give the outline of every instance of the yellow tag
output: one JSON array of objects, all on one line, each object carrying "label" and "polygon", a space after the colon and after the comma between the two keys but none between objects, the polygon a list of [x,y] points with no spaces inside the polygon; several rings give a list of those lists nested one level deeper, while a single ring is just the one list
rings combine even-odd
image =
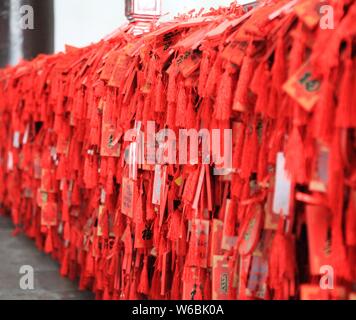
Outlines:
[{"label": "yellow tag", "polygon": [[183,179],[181,175],[180,177],[178,177],[175,181],[175,183],[179,186],[181,186],[183,182]]}]

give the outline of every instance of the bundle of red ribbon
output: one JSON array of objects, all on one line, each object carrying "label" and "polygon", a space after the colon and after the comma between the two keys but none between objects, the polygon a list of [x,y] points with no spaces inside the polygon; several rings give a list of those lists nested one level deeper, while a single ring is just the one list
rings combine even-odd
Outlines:
[{"label": "bundle of red ribbon", "polygon": [[[355,297],[356,271],[356,109],[354,104],[356,92],[356,3],[352,0],[298,0],[266,1],[247,13],[242,7],[235,5],[195,16],[181,16],[172,22],[164,23],[151,33],[136,37],[122,29],[110,38],[85,48],[67,47],[66,53],[40,57],[0,71],[0,203],[11,212],[16,229],[35,239],[36,245],[61,263],[61,275],[80,280],[80,289],[93,289],[98,299],[346,299]],[[213,161],[203,162],[201,153],[196,157],[190,156],[187,164],[168,162],[166,155],[158,162],[138,153],[141,131],[145,148],[155,148],[157,140],[149,141],[152,131],[169,129],[176,133],[182,129],[217,131],[232,129],[232,165],[217,176],[219,165]],[[333,29],[321,28],[320,8],[324,5],[333,12]],[[177,159],[182,152],[180,145],[173,157]]]}]

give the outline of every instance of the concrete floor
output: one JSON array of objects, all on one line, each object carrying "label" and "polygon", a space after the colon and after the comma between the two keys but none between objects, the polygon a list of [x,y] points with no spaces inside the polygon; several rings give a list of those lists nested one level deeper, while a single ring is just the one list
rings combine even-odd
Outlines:
[{"label": "concrete floor", "polygon": [[[86,300],[93,299],[92,293],[88,292],[80,292],[77,288],[77,284],[66,278],[60,276],[58,263],[54,261],[47,255],[37,250],[33,241],[21,234],[14,238],[11,234],[13,227],[10,219],[0,215],[0,300]],[[20,267],[24,265],[29,265],[33,267],[34,271],[34,290],[22,290],[19,285],[20,279],[23,275],[19,273]]]}]

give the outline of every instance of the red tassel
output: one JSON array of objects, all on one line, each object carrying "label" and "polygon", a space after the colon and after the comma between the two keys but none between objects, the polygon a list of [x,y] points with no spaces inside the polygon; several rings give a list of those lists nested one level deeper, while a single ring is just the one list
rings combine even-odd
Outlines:
[{"label": "red tassel", "polygon": [[176,108],[177,108],[176,103],[172,102],[168,102],[167,112],[166,123],[169,129],[170,128],[174,128],[175,126]]},{"label": "red tassel", "polygon": [[[312,128],[314,128],[314,137],[326,143],[330,142],[332,138],[334,122],[335,110],[335,102],[334,94],[335,90],[334,83],[335,83],[330,76],[326,76],[323,81],[320,94],[320,98],[318,102],[315,107],[315,112],[314,112]],[[296,107],[300,109],[299,105]]]},{"label": "red tassel", "polygon": [[272,82],[274,86],[277,90],[281,89],[286,80],[287,74],[287,68],[285,56],[285,47],[286,43],[284,37],[280,34],[277,41],[275,53],[274,62],[272,69]]},{"label": "red tassel", "polygon": [[118,265],[118,259],[117,254],[113,254],[112,258],[110,262],[108,273],[110,275],[115,275],[116,271],[117,273]]},{"label": "red tassel", "polygon": [[69,261],[69,251],[67,250],[65,250],[63,254],[63,256],[61,266],[60,272],[61,276],[66,276],[68,274],[69,264],[68,259]]},{"label": "red tassel", "polygon": [[248,97],[249,91],[249,85],[252,79],[254,73],[255,65],[255,60],[248,55],[244,57],[242,66],[240,71],[239,78],[235,94],[233,105],[233,110],[244,112],[248,108],[249,95]]},{"label": "red tassel", "polygon": [[70,238],[70,223],[68,222],[64,222],[63,238],[64,240],[68,240],[69,242]]},{"label": "red tassel", "polygon": [[211,116],[213,107],[212,106],[212,102],[210,98],[208,97],[209,98],[204,98],[201,104],[201,110],[200,117],[203,122],[205,126],[205,127],[209,127],[210,121],[211,123],[212,118]]},{"label": "red tassel", "polygon": [[296,182],[302,184],[306,183],[307,179],[306,174],[306,162],[304,148],[303,143],[300,132],[297,126],[294,127],[290,136],[287,144],[285,148],[286,162],[286,169],[292,177]]},{"label": "red tassel", "polygon": [[203,53],[202,60],[200,68],[199,79],[198,92],[201,98],[202,97],[206,96],[204,94],[205,92],[206,84],[209,74],[210,60],[211,58],[210,57],[211,53],[207,51],[204,51]]},{"label": "red tassel", "polygon": [[172,283],[171,296],[171,300],[180,300],[181,298],[180,288],[181,280],[179,266],[177,261],[175,268],[175,270]]},{"label": "red tassel", "polygon": [[47,253],[51,253],[53,250],[52,230],[50,226],[48,229],[46,240],[45,243],[44,252]]},{"label": "red tassel", "polygon": [[186,118],[186,128],[188,129],[195,128],[196,126],[196,111],[195,113],[194,108],[191,97],[192,95],[192,94],[191,91],[188,99],[188,103],[186,111],[185,120]]},{"label": "red tassel", "polygon": [[268,97],[268,93],[270,90],[270,73],[267,66],[267,63],[263,62],[262,62],[256,71],[255,76],[252,82],[252,86],[254,81],[255,83],[254,88],[255,86],[254,92],[258,95],[257,98],[255,108],[255,112],[258,113],[267,114]]},{"label": "red tassel", "polygon": [[149,291],[149,287],[148,272],[148,259],[146,255],[144,258],[144,264],[142,269],[141,272],[139,284],[137,290],[137,292],[147,295],[148,295]]},{"label": "red tassel", "polygon": [[111,298],[108,287],[105,287],[104,292],[102,298],[102,300],[109,301],[107,300],[111,300]]},{"label": "red tassel", "polygon": [[276,234],[272,243],[271,250],[269,256],[269,284],[270,288],[275,290],[274,299],[280,299],[285,300],[289,298],[290,294],[286,289],[290,284],[293,288],[295,273],[295,267],[294,246],[292,238],[278,231]]},{"label": "red tassel", "polygon": [[89,251],[86,257],[86,273],[89,277],[90,276],[94,274],[94,259],[90,253],[90,251]]},{"label": "red tassel", "polygon": [[204,296],[204,300],[210,300],[212,299],[212,295],[211,280],[210,273],[208,272],[206,272],[204,287],[203,292]]},{"label": "red tassel", "polygon": [[179,239],[180,235],[180,231],[179,227],[181,224],[181,218],[182,214],[181,212],[177,210],[172,213],[170,217],[169,226],[167,237],[167,239],[170,239],[171,241],[175,241]]},{"label": "red tassel", "polygon": [[248,132],[245,136],[245,142],[244,142],[242,158],[241,163],[241,174],[240,174],[242,178],[249,178],[251,173],[255,171],[256,171],[257,160],[258,150],[258,140],[257,133],[255,128],[251,128],[252,131],[249,135]]},{"label": "red tassel", "polygon": [[199,177],[200,169],[198,166],[194,171],[190,172],[190,173],[185,183],[184,191],[182,197],[185,200],[189,203],[192,203],[194,198],[197,185]]},{"label": "red tassel", "polygon": [[157,267],[156,269],[155,267],[154,275],[153,275],[151,287],[150,292],[150,298],[154,300],[158,300],[162,298],[160,294],[161,278],[160,272]]},{"label": "red tassel", "polygon": [[143,110],[142,119],[143,123],[146,123],[147,121],[152,119],[151,114],[152,109],[151,106],[151,99],[149,95],[145,95],[144,102],[144,106]]},{"label": "red tassel", "polygon": [[178,94],[175,121],[176,126],[179,127],[186,128],[186,123],[185,118],[186,120],[187,103],[187,99],[186,90],[184,86],[184,82],[182,81],[181,81],[179,86],[179,90]]},{"label": "red tassel", "polygon": [[232,71],[232,67],[227,67],[218,86],[218,90],[215,104],[214,109],[214,115],[216,119],[221,121],[230,120],[231,115],[232,111],[232,74],[231,76]]},{"label": "red tassel", "polygon": [[353,189],[350,193],[349,200],[348,208],[346,214],[346,244],[349,246],[356,246],[356,191]]},{"label": "red tassel", "polygon": [[346,62],[344,66],[343,75],[341,82],[339,97],[339,102],[337,110],[336,119],[337,126],[344,128],[356,127],[356,118],[355,103],[353,100],[353,92],[354,82],[356,77],[354,75],[353,62],[350,57]]},{"label": "red tassel", "polygon": [[261,146],[260,149],[258,157],[257,170],[257,182],[261,182],[265,179],[268,174],[268,144],[269,138],[268,134],[267,125],[265,125],[263,129]]},{"label": "red tassel", "polygon": [[155,91],[156,95],[155,106],[155,112],[164,112],[164,89],[162,80],[162,76],[161,73],[158,77],[158,83]]},{"label": "red tassel", "polygon": [[206,84],[205,92],[203,96],[204,97],[211,97],[215,96],[215,93],[217,85],[218,84],[220,83],[222,62],[222,58],[218,56],[214,63],[213,67],[209,74]]},{"label": "red tassel", "polygon": [[236,216],[237,210],[237,205],[236,201],[232,200],[228,210],[224,213],[227,215],[224,219],[225,223],[226,223],[225,232],[226,232],[225,235],[230,236],[235,236],[236,234],[235,226],[236,222],[237,214]]},{"label": "red tassel", "polygon": [[167,101],[172,103],[176,101],[177,95],[177,89],[176,80],[178,72],[178,69],[176,65],[177,64],[173,64],[169,70],[169,77],[167,93]]}]

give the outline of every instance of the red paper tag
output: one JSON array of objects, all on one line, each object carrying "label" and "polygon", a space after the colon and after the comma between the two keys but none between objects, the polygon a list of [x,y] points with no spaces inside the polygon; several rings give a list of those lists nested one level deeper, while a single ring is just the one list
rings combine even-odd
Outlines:
[{"label": "red paper tag", "polygon": [[307,111],[311,111],[319,99],[320,95],[321,80],[316,78],[313,74],[313,70],[309,61],[300,67],[300,68],[285,84],[283,87],[284,91],[286,92]]},{"label": "red paper tag", "polygon": [[309,184],[309,188],[311,191],[326,192],[327,188],[328,177],[329,163],[329,149],[326,147],[319,145],[318,152],[318,156],[316,162],[312,179]]},{"label": "red paper tag", "polygon": [[37,205],[42,208],[42,206],[44,206],[48,201],[48,193],[39,189],[37,189],[37,196],[36,194]]},{"label": "red paper tag", "polygon": [[56,191],[55,188],[55,184],[54,186],[55,181],[54,177],[55,175],[53,170],[46,169],[42,169],[41,174],[42,172],[41,185],[41,189],[46,192],[50,193],[54,193]]},{"label": "red paper tag", "polygon": [[121,208],[121,212],[131,218],[133,218],[134,205],[135,187],[135,183],[133,180],[124,177],[122,181],[122,197]]},{"label": "red paper tag", "polygon": [[44,226],[50,227],[51,226],[56,226],[57,224],[57,204],[53,202],[45,202],[47,203],[43,203],[42,207],[41,216],[41,225]]},{"label": "red paper tag", "polygon": [[116,157],[120,157],[121,143],[120,145],[117,141],[116,132],[117,134],[115,126],[109,123],[103,123],[102,129],[101,142],[101,148],[100,152],[101,156]]},{"label": "red paper tag", "polygon": [[103,230],[102,226],[103,222],[103,216],[105,207],[102,204],[100,207],[99,205],[98,211],[98,215],[97,232],[97,236],[103,236]]},{"label": "red paper tag", "polygon": [[302,285],[301,286],[301,300],[331,300],[329,299],[338,300],[345,300],[347,297],[347,293],[344,287],[338,287],[331,289],[327,290],[321,289],[319,285],[304,284]]},{"label": "red paper tag", "polygon": [[[268,194],[266,203],[265,208],[265,216],[264,229],[267,230],[277,230],[278,228],[278,224],[280,217],[279,215],[274,213],[272,210],[273,198],[274,196],[272,192],[269,192]],[[271,180],[273,179],[274,181],[274,178],[271,178]],[[273,183],[273,181],[270,182]]]},{"label": "red paper tag", "polygon": [[[226,250],[230,250],[234,248],[236,244],[237,240],[237,236],[233,236],[229,234],[228,234],[227,230],[230,223],[235,223],[234,219],[230,219],[233,218],[230,216],[238,214],[235,212],[233,212],[233,208],[231,199],[227,199],[226,202],[225,212],[224,219],[224,224],[222,242],[222,249]],[[235,227],[233,224],[232,228],[234,231]]]},{"label": "red paper tag", "polygon": [[230,280],[230,272],[229,268],[228,259],[226,256],[214,256],[213,259],[212,285],[212,300],[228,300],[228,295],[231,278]]},{"label": "red paper tag", "polygon": [[239,245],[239,253],[244,256],[252,253],[258,242],[261,229],[263,222],[263,210],[260,204],[254,204],[250,209],[252,214],[245,218],[246,220],[242,228],[241,235],[241,241]]},{"label": "red paper tag", "polygon": [[153,225],[150,223],[137,223],[135,227],[135,242],[134,247],[137,248],[148,248],[146,249],[152,248],[153,244]]},{"label": "red paper tag", "polygon": [[195,219],[192,224],[192,230],[188,255],[187,259],[188,265],[200,267],[205,268],[207,267],[208,258],[209,234],[209,221],[205,220]]},{"label": "red paper tag", "polygon": [[106,61],[105,65],[100,78],[103,80],[109,80],[111,77],[118,60],[121,54],[120,51],[113,51],[108,57]]},{"label": "red paper tag", "polygon": [[299,1],[299,3],[295,5],[294,10],[300,19],[311,29],[315,28],[319,23],[321,15],[320,10],[320,9],[323,5],[327,5],[329,1],[321,0],[302,0],[304,1]]},{"label": "red paper tag", "polygon": [[132,61],[130,57],[124,53],[120,52],[116,61],[116,64],[111,77],[108,84],[111,86],[119,88],[123,86],[125,82],[125,76],[128,69]]},{"label": "red paper tag", "polygon": [[265,299],[267,294],[267,283],[266,283],[268,275],[268,260],[261,256],[254,256],[252,257],[251,268],[249,275],[246,293],[247,296],[251,296],[262,299]]},{"label": "red paper tag", "polygon": [[160,205],[162,194],[164,193],[166,181],[166,174],[167,176],[166,170],[166,166],[156,165],[155,167],[154,176],[154,180],[152,198],[152,203],[156,205]]},{"label": "red paper tag", "polygon": [[198,68],[200,64],[201,59],[200,56],[191,51],[186,51],[186,52],[179,57],[178,56],[177,63],[178,67],[180,71],[185,78],[187,78],[193,74]]}]

